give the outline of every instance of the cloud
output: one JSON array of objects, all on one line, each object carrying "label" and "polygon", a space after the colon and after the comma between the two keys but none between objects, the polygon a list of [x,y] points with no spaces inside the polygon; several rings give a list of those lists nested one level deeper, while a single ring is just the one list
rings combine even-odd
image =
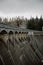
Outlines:
[{"label": "cloud", "polygon": [[[26,15],[28,15],[26,14],[27,12],[30,17],[30,15],[34,15],[37,14],[35,15],[39,14],[38,15],[40,14],[38,13],[43,14],[43,0],[0,0],[0,12],[2,12],[7,15],[8,13],[9,15],[12,14],[12,15],[15,14],[16,15],[21,14],[25,16]],[[24,12],[25,14],[25,15],[23,14]]]},{"label": "cloud", "polygon": [[0,3],[4,2],[6,0],[0,0]]}]

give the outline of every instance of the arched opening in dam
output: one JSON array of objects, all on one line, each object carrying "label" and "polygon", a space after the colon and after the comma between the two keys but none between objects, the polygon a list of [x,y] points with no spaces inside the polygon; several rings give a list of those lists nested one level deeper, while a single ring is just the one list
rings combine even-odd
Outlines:
[{"label": "arched opening in dam", "polygon": [[16,32],[15,30],[15,34],[18,34],[17,30]]},{"label": "arched opening in dam", "polygon": [[7,31],[3,30],[0,32],[0,34],[7,34]]},{"label": "arched opening in dam", "polygon": [[9,34],[13,34],[13,31],[10,31]]},{"label": "arched opening in dam", "polygon": [[21,32],[18,33],[21,34]]}]

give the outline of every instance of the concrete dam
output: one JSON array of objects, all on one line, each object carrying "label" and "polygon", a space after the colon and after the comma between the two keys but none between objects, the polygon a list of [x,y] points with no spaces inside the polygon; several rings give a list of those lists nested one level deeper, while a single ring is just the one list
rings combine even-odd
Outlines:
[{"label": "concrete dam", "polygon": [[0,65],[43,65],[43,31],[35,31],[26,29],[18,28],[17,27],[5,24],[2,24],[1,22],[0,27]]}]

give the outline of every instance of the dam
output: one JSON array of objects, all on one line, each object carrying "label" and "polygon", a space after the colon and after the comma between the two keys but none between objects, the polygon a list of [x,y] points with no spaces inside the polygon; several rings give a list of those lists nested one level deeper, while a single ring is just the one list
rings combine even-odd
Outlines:
[{"label": "dam", "polygon": [[0,65],[43,65],[43,31],[36,31],[27,29],[23,29],[18,27],[5,24],[2,24],[1,22],[0,27]]}]

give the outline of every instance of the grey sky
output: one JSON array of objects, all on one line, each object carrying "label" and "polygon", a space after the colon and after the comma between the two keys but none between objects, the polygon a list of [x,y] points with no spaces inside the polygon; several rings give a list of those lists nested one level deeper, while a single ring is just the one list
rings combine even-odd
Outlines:
[{"label": "grey sky", "polygon": [[33,17],[37,16],[41,16],[42,15],[43,17],[43,0],[0,0],[0,16],[4,16],[2,17],[7,16],[11,16],[9,17],[16,16],[20,16],[29,17],[33,16]]}]

